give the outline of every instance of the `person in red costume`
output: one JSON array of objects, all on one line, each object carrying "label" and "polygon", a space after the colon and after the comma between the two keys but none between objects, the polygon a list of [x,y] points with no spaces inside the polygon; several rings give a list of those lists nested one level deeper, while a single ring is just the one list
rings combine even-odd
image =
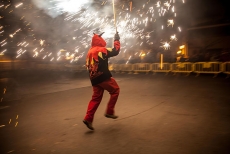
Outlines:
[{"label": "person in red costume", "polygon": [[120,50],[120,37],[117,31],[114,37],[114,47],[112,48],[106,48],[106,44],[105,40],[101,37],[103,33],[99,35],[95,34],[94,35],[92,39],[90,51],[89,49],[86,60],[86,65],[89,73],[89,77],[92,85],[93,90],[93,94],[91,99],[89,102],[86,114],[84,118],[83,122],[89,129],[94,130],[93,126],[92,125],[94,117],[94,115],[98,107],[99,106],[103,96],[104,90],[106,90],[109,92],[110,96],[105,113],[105,117],[115,119],[119,117],[115,115],[114,109],[119,95],[120,89],[117,83],[109,70],[108,65],[108,59],[111,57],[116,56],[119,54]]}]

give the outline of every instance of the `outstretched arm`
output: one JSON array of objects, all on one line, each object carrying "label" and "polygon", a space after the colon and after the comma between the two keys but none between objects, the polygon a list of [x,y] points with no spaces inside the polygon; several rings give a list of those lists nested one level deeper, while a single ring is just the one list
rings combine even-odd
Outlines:
[{"label": "outstretched arm", "polygon": [[114,36],[114,47],[112,48],[107,48],[107,54],[108,52],[107,57],[107,58],[111,57],[116,56],[119,54],[120,50],[120,43],[119,39],[120,41],[120,37],[118,33],[118,31]]}]

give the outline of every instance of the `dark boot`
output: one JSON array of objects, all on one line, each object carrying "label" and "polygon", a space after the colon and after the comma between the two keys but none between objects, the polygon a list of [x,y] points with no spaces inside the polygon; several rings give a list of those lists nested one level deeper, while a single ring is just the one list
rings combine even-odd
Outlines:
[{"label": "dark boot", "polygon": [[83,122],[89,129],[94,130],[94,128],[92,126],[92,122],[86,121],[88,120],[83,120]]},{"label": "dark boot", "polygon": [[109,118],[116,119],[119,117],[115,115],[105,114],[105,117]]}]

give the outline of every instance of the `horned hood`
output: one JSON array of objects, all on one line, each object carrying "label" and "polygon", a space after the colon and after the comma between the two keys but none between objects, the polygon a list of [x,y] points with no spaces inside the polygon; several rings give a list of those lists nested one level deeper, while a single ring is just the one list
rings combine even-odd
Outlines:
[{"label": "horned hood", "polygon": [[91,46],[94,47],[106,47],[106,42],[105,41],[100,35],[94,34],[94,35],[92,39]]}]

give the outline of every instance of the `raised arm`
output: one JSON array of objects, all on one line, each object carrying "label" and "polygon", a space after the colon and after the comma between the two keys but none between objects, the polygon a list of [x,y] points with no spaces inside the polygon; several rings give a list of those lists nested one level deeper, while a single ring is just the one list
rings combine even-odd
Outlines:
[{"label": "raised arm", "polygon": [[107,48],[107,56],[106,54],[107,58],[111,57],[116,56],[119,54],[120,50],[120,43],[119,39],[120,41],[120,37],[118,33],[118,31],[114,36],[114,47],[112,48]]}]

